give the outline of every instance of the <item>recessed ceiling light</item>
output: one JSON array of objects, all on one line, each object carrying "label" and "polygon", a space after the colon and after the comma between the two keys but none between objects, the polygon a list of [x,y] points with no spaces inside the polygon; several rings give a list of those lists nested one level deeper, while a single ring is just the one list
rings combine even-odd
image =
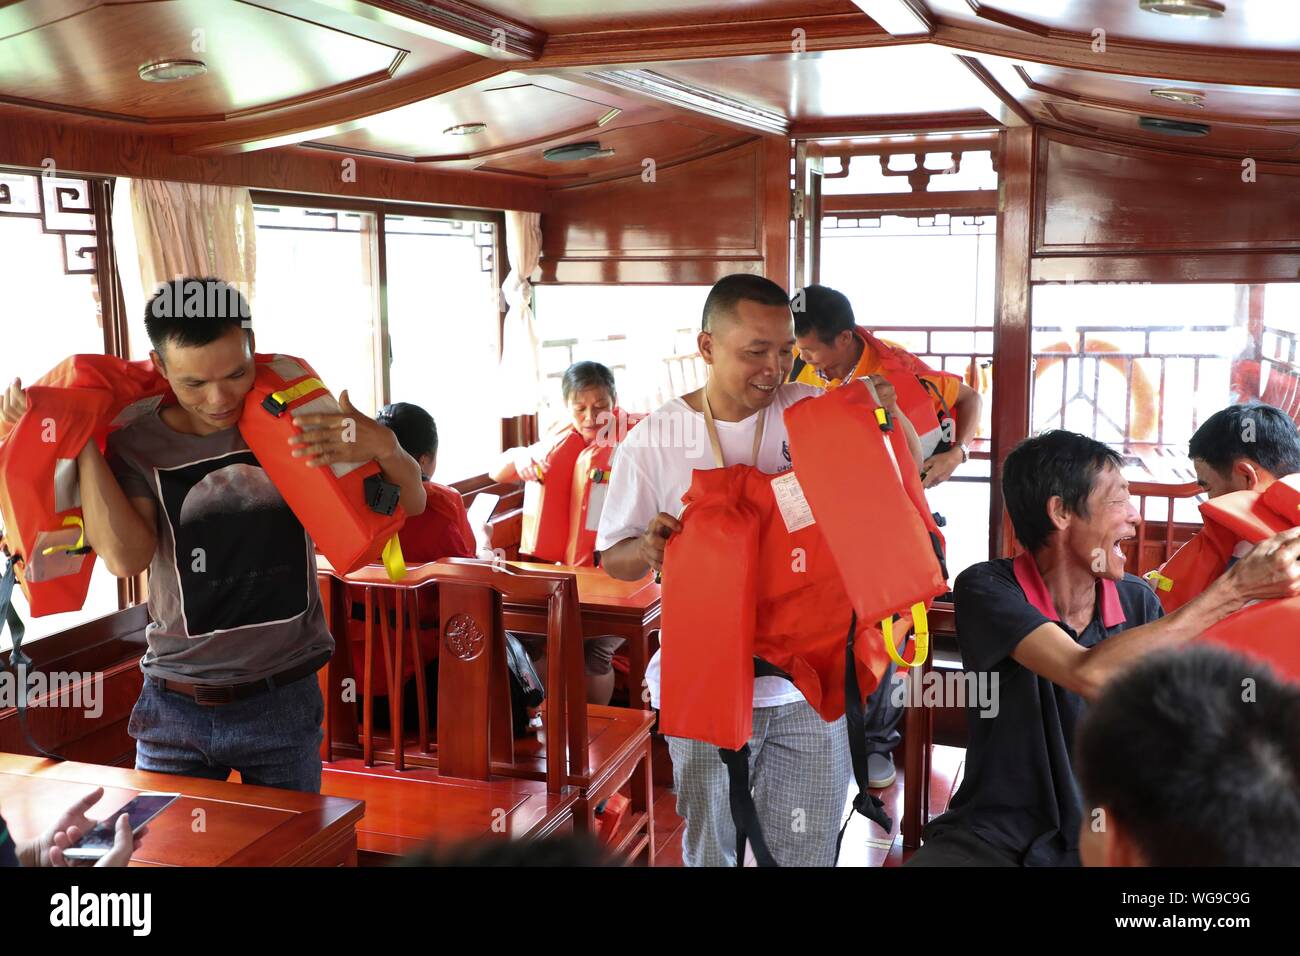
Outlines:
[{"label": "recessed ceiling light", "polygon": [[207,72],[207,67],[202,61],[189,59],[168,59],[145,64],[139,67],[138,74],[141,79],[150,82],[172,82],[188,79],[202,75]]},{"label": "recessed ceiling light", "polygon": [[1223,17],[1226,7],[1213,0],[1140,0],[1140,10],[1173,17],[1206,19]]},{"label": "recessed ceiling light", "polygon": [[462,136],[478,134],[484,132],[487,128],[487,124],[480,122],[473,122],[456,125],[448,128],[443,131],[444,135]]},{"label": "recessed ceiling light", "polygon": [[549,161],[558,162],[576,161],[600,157],[613,156],[615,151],[611,148],[602,148],[597,141],[588,141],[549,148],[543,152],[543,158]]},{"label": "recessed ceiling light", "polygon": [[608,112],[601,117],[597,122],[597,127],[602,127],[621,115],[622,110],[619,108],[611,108]]},{"label": "recessed ceiling light", "polygon": [[1198,108],[1204,108],[1205,93],[1186,90],[1161,88],[1150,90],[1150,94],[1154,97],[1164,100]]}]

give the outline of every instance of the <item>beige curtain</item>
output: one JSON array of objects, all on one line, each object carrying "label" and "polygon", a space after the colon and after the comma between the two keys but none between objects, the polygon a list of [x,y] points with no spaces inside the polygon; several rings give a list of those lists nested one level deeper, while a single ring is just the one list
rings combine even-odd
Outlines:
[{"label": "beige curtain", "polygon": [[507,252],[511,269],[502,287],[508,309],[505,320],[498,380],[498,393],[501,404],[500,413],[502,417],[534,414],[543,400],[539,363],[539,341],[536,333],[532,304],[532,283],[542,254],[542,237],[539,212],[506,211],[505,215]]},{"label": "beige curtain", "polygon": [[136,179],[131,182],[130,209],[137,248],[141,282],[146,297],[160,284],[184,276],[220,278],[239,289],[252,306],[255,280],[256,246],[253,203],[248,188]]}]

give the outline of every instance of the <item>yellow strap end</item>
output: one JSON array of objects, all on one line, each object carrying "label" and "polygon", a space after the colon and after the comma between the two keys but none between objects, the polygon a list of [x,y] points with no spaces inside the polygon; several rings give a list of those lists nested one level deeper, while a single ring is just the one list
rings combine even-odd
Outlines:
[{"label": "yellow strap end", "polygon": [[382,554],[382,560],[390,581],[397,582],[406,576],[407,570],[398,535],[394,534],[385,545]]},{"label": "yellow strap end", "polygon": [[80,551],[86,548],[84,522],[80,516],[70,515],[63,518],[62,527],[76,526],[81,530],[76,542],[71,545],[57,545],[43,549],[42,555],[49,555],[56,552],[69,552]]}]

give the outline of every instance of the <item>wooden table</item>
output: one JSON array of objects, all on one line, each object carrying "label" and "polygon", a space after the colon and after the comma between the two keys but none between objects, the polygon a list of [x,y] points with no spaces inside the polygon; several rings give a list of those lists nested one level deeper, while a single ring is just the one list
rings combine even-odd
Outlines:
[{"label": "wooden table", "polygon": [[179,792],[183,795],[149,823],[149,830],[130,863],[134,866],[355,866],[357,862],[357,827],[365,808],[359,800],[166,774],[0,753],[0,809],[16,841],[29,840],[48,828],[72,803],[100,785],[105,795],[88,813],[94,819],[114,812],[141,791]]},{"label": "wooden table", "polygon": [[[572,573],[576,578],[584,637],[614,635],[627,638],[629,706],[640,707],[643,703],[640,697],[646,668],[650,654],[650,638],[659,627],[661,588],[650,574],[639,581],[630,582],[614,579],[601,569],[593,567],[573,567],[542,563],[511,561],[509,565],[520,569]],[[545,633],[545,609],[507,603],[503,608],[504,626],[510,630],[538,633]]]}]

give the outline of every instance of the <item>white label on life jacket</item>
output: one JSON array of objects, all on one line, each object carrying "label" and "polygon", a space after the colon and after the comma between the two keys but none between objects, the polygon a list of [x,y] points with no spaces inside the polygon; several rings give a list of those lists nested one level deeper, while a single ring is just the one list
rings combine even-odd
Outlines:
[{"label": "white label on life jacket", "polygon": [[598,531],[599,522],[609,486],[607,482],[597,483],[589,484],[588,500],[585,525],[586,530],[594,532]]},{"label": "white label on life jacket", "polygon": [[789,471],[771,480],[771,485],[776,503],[788,532],[793,533],[801,529],[815,524],[815,519],[794,472]]},{"label": "white label on life jacket", "polygon": [[79,491],[79,473],[76,458],[58,458],[55,463],[54,483],[55,501],[55,512],[59,513],[81,507],[81,502]]}]

